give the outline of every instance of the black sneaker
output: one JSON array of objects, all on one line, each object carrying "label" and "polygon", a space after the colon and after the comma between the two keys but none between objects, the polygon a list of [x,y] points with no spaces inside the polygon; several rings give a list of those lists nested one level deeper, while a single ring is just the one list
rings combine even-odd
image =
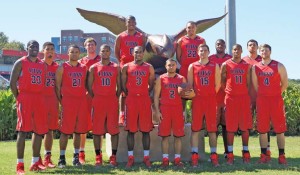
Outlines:
[{"label": "black sneaker", "polygon": [[80,166],[81,164],[79,160],[79,154],[77,153],[75,153],[73,159],[73,165],[76,166]]},{"label": "black sneaker", "polygon": [[58,164],[58,168],[64,168],[66,166],[66,162],[65,159],[59,159]]}]

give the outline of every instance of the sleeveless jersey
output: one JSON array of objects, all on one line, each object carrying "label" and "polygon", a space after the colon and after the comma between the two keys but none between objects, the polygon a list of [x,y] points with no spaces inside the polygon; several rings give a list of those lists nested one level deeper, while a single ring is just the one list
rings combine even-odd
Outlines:
[{"label": "sleeveless jersey", "polygon": [[95,95],[103,95],[105,96],[116,95],[117,78],[118,72],[118,68],[116,63],[111,62],[107,65],[103,65],[99,62],[94,65],[94,80],[92,88]]},{"label": "sleeveless jersey", "polygon": [[132,53],[135,46],[143,46],[143,34],[137,31],[136,32],[134,35],[129,35],[126,30],[119,35],[120,39],[120,62],[124,64],[130,62],[134,60],[133,54]]},{"label": "sleeveless jersey", "polygon": [[192,63],[193,69],[193,74],[194,90],[196,94],[196,96],[215,96],[216,92],[215,91],[215,75],[216,63],[210,61],[205,65],[203,65],[198,62],[196,62]]},{"label": "sleeveless jersey", "polygon": [[168,77],[167,73],[160,75],[161,85],[161,89],[160,104],[167,105],[179,105],[182,103],[180,95],[178,93],[178,89],[177,91],[178,85],[179,85],[183,83],[183,79],[184,77],[179,74],[177,74],[173,77]]},{"label": "sleeveless jersey", "polygon": [[148,84],[150,68],[150,64],[148,63],[143,62],[142,65],[137,65],[133,63],[135,62],[129,62],[131,63],[127,63],[128,67],[127,72],[127,81],[126,85],[128,92],[128,94],[135,95],[137,94],[142,95],[148,95]]},{"label": "sleeveless jersey", "polygon": [[214,54],[209,56],[209,60],[214,62],[218,64],[220,66],[226,61],[230,59],[231,57],[232,59],[232,56],[228,54],[226,54],[221,58],[217,57],[217,54]]},{"label": "sleeveless jersey", "polygon": [[248,64],[253,65],[254,65],[261,61],[262,59],[260,55],[259,55],[254,59],[250,59],[249,56],[246,56],[242,58],[242,59],[248,63]]},{"label": "sleeveless jersey", "polygon": [[44,63],[47,67],[46,74],[46,81],[45,85],[44,94],[48,96],[55,95],[55,74],[57,69],[59,65],[55,62],[51,62],[53,63],[51,65],[48,65],[48,64],[44,62]]},{"label": "sleeveless jersey", "polygon": [[75,66],[74,67],[67,62],[66,62],[62,64],[63,68],[62,85],[61,89],[63,97],[64,96],[79,96],[77,97],[85,96],[86,92],[85,84],[86,79],[86,75],[87,71],[86,66],[79,63]]},{"label": "sleeveless jersey", "polygon": [[227,70],[226,77],[226,86],[225,90],[226,94],[231,95],[244,95],[248,94],[247,81],[247,76],[249,65],[248,63],[247,63],[243,60],[240,61],[240,63],[236,63],[231,59],[227,61],[226,62],[226,72]]},{"label": "sleeveless jersey", "polygon": [[38,58],[36,62],[32,62],[26,57],[28,56],[25,56],[19,59],[21,59],[22,68],[20,76],[18,80],[18,90],[21,92],[26,92],[35,93],[43,91],[45,86],[45,79],[46,67],[43,62],[39,59]]},{"label": "sleeveless jersey", "polygon": [[80,63],[86,66],[88,70],[93,64],[94,64],[100,61],[101,59],[102,58],[98,55],[93,59],[88,59],[87,56],[82,58],[82,59],[79,60],[79,64]]},{"label": "sleeveless jersey", "polygon": [[263,96],[281,96],[281,80],[280,75],[278,71],[278,64],[280,64],[276,61],[272,60],[268,65],[263,65],[262,62],[257,63],[255,66],[255,72],[257,76],[258,82],[258,95]]},{"label": "sleeveless jersey", "polygon": [[182,42],[180,48],[181,46],[181,65],[188,66],[192,63],[199,60],[199,56],[197,52],[198,47],[199,45],[204,43],[205,41],[203,37],[197,36],[193,39],[190,38],[186,36],[183,36],[181,40]]}]

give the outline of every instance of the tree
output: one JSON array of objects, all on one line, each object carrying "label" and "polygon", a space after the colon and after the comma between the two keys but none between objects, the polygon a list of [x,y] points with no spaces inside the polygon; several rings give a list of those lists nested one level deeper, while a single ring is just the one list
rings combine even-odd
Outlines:
[{"label": "tree", "polygon": [[13,41],[11,42],[10,42],[4,45],[3,49],[15,50],[19,50],[24,51],[25,49],[25,48],[24,44],[18,41]]},{"label": "tree", "polygon": [[8,43],[8,37],[2,32],[0,32],[0,50],[2,50],[4,46]]}]

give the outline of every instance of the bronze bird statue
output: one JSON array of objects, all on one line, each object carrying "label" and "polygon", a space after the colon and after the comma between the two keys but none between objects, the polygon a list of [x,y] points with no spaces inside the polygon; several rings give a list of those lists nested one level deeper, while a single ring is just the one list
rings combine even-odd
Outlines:
[{"label": "bronze bird statue", "polygon": [[[144,60],[149,63],[154,67],[156,74],[161,74],[166,72],[165,65],[167,58],[173,57],[175,53],[177,40],[183,36],[187,34],[185,28],[185,27],[176,34],[172,35],[160,34],[156,34],[154,35],[146,33],[137,27],[136,30],[142,33],[147,37],[147,41],[145,47]],[[77,8],[78,11],[82,17],[89,21],[97,24],[106,28],[111,32],[116,35],[117,35],[126,30],[126,18],[122,16],[110,13],[90,11]],[[196,32],[197,34],[202,32],[216,24],[226,16],[226,14],[222,15],[222,16],[215,18],[200,20],[196,21],[196,28],[197,26]]]}]

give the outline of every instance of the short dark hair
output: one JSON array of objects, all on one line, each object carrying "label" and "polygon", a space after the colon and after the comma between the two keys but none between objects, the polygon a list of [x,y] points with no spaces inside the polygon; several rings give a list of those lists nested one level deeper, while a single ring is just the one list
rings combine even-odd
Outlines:
[{"label": "short dark hair", "polygon": [[252,39],[250,39],[247,43],[247,47],[249,43],[252,42],[256,43],[257,47],[258,46],[258,42],[256,40]]},{"label": "short dark hair", "polygon": [[177,65],[177,61],[176,60],[172,58],[168,58],[166,61],[167,64],[168,60],[170,63],[171,61],[176,63]]},{"label": "short dark hair", "polygon": [[27,48],[33,43],[35,43],[40,44],[35,40],[30,40],[27,44]]},{"label": "short dark hair", "polygon": [[51,45],[54,47],[55,47],[54,43],[50,42],[45,42],[43,45],[43,49],[47,48],[45,47]]},{"label": "short dark hair", "polygon": [[239,44],[234,44],[232,47],[233,50],[233,47],[238,47],[242,49],[242,46]]},{"label": "short dark hair", "polygon": [[108,48],[109,50],[110,51],[111,51],[111,47],[107,44],[103,44],[100,46],[100,50],[103,48]]},{"label": "short dark hair", "polygon": [[136,21],[136,18],[134,16],[130,15],[125,19],[128,20],[132,20]]},{"label": "short dark hair", "polygon": [[71,44],[70,46],[69,44],[68,50],[71,48],[77,48],[80,52],[80,47],[79,46],[75,44]]},{"label": "short dark hair", "polygon": [[186,27],[189,23],[190,24],[196,25],[196,22],[192,21],[188,21],[186,24]]},{"label": "short dark hair", "polygon": [[215,43],[220,42],[224,43],[225,45],[225,41],[222,39],[217,39]]}]

